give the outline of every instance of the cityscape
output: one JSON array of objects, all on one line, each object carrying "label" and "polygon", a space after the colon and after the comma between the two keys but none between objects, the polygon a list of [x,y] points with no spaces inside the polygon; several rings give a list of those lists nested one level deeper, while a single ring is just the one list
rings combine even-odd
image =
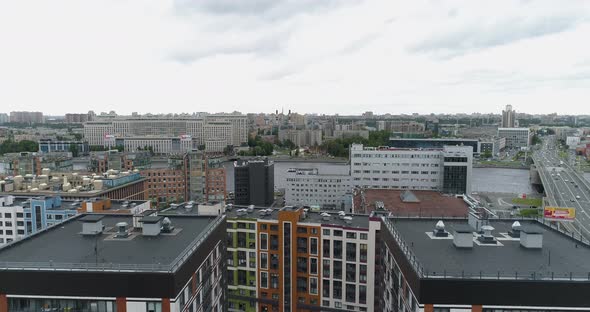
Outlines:
[{"label": "cityscape", "polygon": [[359,0],[211,0],[41,1],[0,1],[0,236],[0,312],[559,312],[590,311],[590,53],[590,2],[515,1],[511,2]]}]

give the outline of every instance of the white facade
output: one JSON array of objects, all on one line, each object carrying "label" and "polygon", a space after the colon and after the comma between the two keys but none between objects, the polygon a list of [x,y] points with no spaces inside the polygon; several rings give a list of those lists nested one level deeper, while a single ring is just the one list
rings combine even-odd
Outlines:
[{"label": "white facade", "polygon": [[24,211],[22,206],[13,205],[14,200],[14,196],[4,196],[0,198],[0,246],[25,237]]},{"label": "white facade", "polygon": [[506,138],[506,148],[528,148],[531,143],[532,138],[532,134],[529,128],[498,128],[498,132],[497,136],[500,137]]},{"label": "white facade", "polygon": [[580,137],[572,136],[568,136],[566,139],[566,144],[569,148],[570,149],[575,149],[577,145],[579,145],[581,141]]},{"label": "white facade", "polygon": [[305,130],[283,129],[285,130],[280,130],[278,135],[280,141],[290,140],[297,146],[301,147],[305,146],[322,145],[322,130],[311,130],[307,129]]},{"label": "white facade", "polygon": [[[133,152],[145,149],[145,147],[152,147],[155,154],[163,154],[188,152],[193,149],[193,144],[191,139],[164,138],[162,137],[155,138],[143,137],[134,137],[122,139],[125,151]],[[112,141],[107,144],[108,147],[114,147],[116,141]]]},{"label": "white facade", "polygon": [[351,175],[320,174],[317,169],[290,169],[287,174],[285,189],[285,205],[305,205],[309,206],[318,205],[325,209],[337,209],[349,211],[350,202],[346,200],[346,196],[352,191]]}]

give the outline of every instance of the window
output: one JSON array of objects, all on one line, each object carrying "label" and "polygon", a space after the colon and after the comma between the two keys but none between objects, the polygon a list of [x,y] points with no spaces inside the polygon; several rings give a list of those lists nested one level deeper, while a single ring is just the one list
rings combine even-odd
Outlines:
[{"label": "window", "polygon": [[309,281],[310,283],[309,289],[309,293],[313,295],[317,295],[318,293],[318,282],[317,278],[313,277],[310,277]]},{"label": "window", "polygon": [[318,234],[318,229],[316,228],[311,228],[311,234]]},{"label": "window", "polygon": [[362,265],[361,263],[359,271],[359,281],[362,283],[366,283],[367,281],[367,265]]},{"label": "window", "polygon": [[260,282],[261,288],[268,288],[268,273],[266,272],[261,272],[260,278]]},{"label": "window", "polygon": [[360,261],[363,262],[367,262],[367,244],[360,244]]},{"label": "window", "polygon": [[323,257],[330,257],[330,240],[323,239]]},{"label": "window", "polygon": [[346,284],[346,302],[355,302],[356,300],[356,288],[354,284]]},{"label": "window", "polygon": [[346,234],[346,238],[349,239],[356,239],[356,233],[352,232],[347,232]]},{"label": "window", "polygon": [[23,218],[23,213],[16,213],[16,217],[19,218]]},{"label": "window", "polygon": [[315,255],[319,254],[318,253],[318,239],[313,237],[311,238],[310,239],[310,254]]},{"label": "window", "polygon": [[146,308],[146,312],[160,312],[162,311],[161,302],[147,302]]},{"label": "window", "polygon": [[346,266],[346,281],[349,282],[356,282],[356,264],[347,263]]},{"label": "window", "polygon": [[342,258],[342,241],[336,240],[332,242],[334,243],[333,250],[333,258],[338,258],[338,259]]},{"label": "window", "polygon": [[356,261],[356,243],[346,243],[346,260],[349,261]]},{"label": "window", "polygon": [[267,250],[268,248],[268,234],[264,233],[261,233],[260,236],[260,249],[263,250]]},{"label": "window", "polygon": [[342,237],[342,231],[340,230],[334,230],[334,236]]},{"label": "window", "polygon": [[261,252],[260,255],[260,265],[261,269],[268,269],[268,254],[264,252]]},{"label": "window", "polygon": [[336,279],[342,279],[342,262],[340,261],[334,261],[333,264],[333,278]]},{"label": "window", "polygon": [[329,278],[330,276],[330,260],[323,259],[323,277]]},{"label": "window", "polygon": [[[270,281],[270,285],[272,289],[278,289],[278,284],[279,278],[278,274],[274,273],[271,273]],[[274,297],[274,294],[273,295]]]},{"label": "window", "polygon": [[318,274],[318,259],[316,258],[310,258],[310,274]]},{"label": "window", "polygon": [[332,295],[334,299],[342,299],[342,282],[338,281],[333,281],[333,290]]},{"label": "window", "polygon": [[323,229],[323,235],[326,236],[330,236],[330,229]]},{"label": "window", "polygon": [[7,218],[11,218],[12,216],[12,214],[10,213],[4,213],[4,217]]},{"label": "window", "polygon": [[330,296],[330,280],[323,280],[322,288],[323,288],[322,292],[322,296],[325,298],[331,297]]},{"label": "window", "polygon": [[366,233],[360,233],[360,239],[363,240],[367,240],[368,238],[368,234]]}]

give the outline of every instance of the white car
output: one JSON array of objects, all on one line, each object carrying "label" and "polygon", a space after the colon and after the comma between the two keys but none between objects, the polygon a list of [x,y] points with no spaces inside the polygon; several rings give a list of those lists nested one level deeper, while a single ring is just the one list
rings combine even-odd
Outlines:
[{"label": "white car", "polygon": [[578,195],[577,194],[576,199],[580,199],[580,196]]}]

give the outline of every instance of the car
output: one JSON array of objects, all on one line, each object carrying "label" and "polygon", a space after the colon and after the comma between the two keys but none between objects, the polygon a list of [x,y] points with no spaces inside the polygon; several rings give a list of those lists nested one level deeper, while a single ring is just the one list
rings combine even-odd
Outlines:
[{"label": "car", "polygon": [[580,196],[578,195],[576,195],[576,199],[580,199]]}]

